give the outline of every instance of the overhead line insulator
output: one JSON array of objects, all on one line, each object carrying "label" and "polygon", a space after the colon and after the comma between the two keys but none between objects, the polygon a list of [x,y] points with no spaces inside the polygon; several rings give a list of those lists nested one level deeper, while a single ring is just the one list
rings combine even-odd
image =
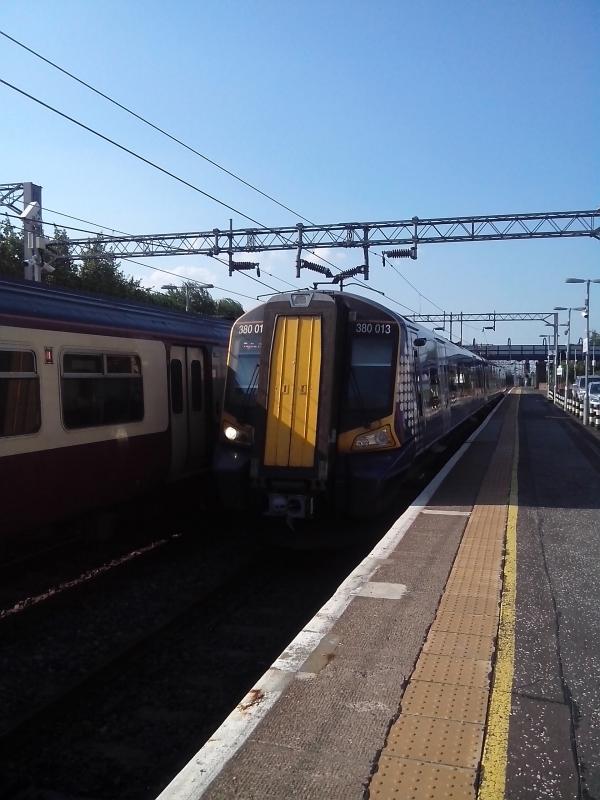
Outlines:
[{"label": "overhead line insulator", "polygon": [[353,277],[357,275],[365,273],[365,267],[366,266],[362,265],[357,267],[345,270],[339,273],[333,277],[332,283],[336,284],[341,283],[348,278]]},{"label": "overhead line insulator", "polygon": [[258,262],[234,262],[230,256],[229,265],[229,276],[232,276],[233,273],[237,271],[248,271],[256,269],[257,274],[260,278],[260,268]]},{"label": "overhead line insulator", "polygon": [[304,259],[299,259],[299,269],[307,269],[316,272],[325,276],[329,278],[333,278],[333,274],[329,268],[311,262]]},{"label": "overhead line insulator", "polygon": [[416,261],[417,257],[417,249],[416,245],[410,248],[396,249],[384,252],[383,255],[388,258],[410,258]]}]

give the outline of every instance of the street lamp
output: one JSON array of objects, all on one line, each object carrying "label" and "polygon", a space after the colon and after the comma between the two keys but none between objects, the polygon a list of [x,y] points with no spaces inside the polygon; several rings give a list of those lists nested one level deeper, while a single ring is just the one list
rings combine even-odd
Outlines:
[{"label": "street lamp", "polygon": [[600,279],[567,278],[564,282],[573,284],[586,283],[586,298],[584,311],[584,315],[586,319],[585,359],[585,384],[584,397],[583,424],[586,425],[589,423],[589,400],[588,387],[589,365],[589,307],[590,283],[600,283]]},{"label": "street lamp", "polygon": [[[184,281],[183,286],[185,293],[185,311],[189,313],[189,283]],[[209,283],[202,283],[194,281],[194,286],[198,286],[196,287],[206,289],[214,288],[214,285]],[[181,288],[173,284],[168,284],[160,286],[163,289],[175,291]]]},{"label": "street lamp", "polygon": [[549,336],[546,334],[540,334],[539,337],[543,339],[543,345],[546,349],[546,378],[547,392],[547,396],[549,399]]},{"label": "street lamp", "polygon": [[[565,400],[564,408],[567,409],[567,396],[569,381],[569,366],[570,344],[571,310],[581,311],[585,310],[584,307],[554,307],[554,311],[568,310],[567,340],[566,359],[566,375],[565,379],[564,402]],[[574,381],[575,379],[575,363],[574,365]]]},{"label": "street lamp", "polygon": [[512,344],[511,339],[509,336],[507,340],[508,350],[508,359],[513,368],[513,383],[516,387],[517,379],[516,381],[517,375],[517,362],[512,360]]}]

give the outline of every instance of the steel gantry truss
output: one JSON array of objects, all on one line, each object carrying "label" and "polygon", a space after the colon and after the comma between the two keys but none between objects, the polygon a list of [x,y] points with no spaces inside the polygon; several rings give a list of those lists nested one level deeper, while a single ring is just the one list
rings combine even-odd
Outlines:
[{"label": "steel gantry truss", "polygon": [[13,211],[17,214],[21,214],[22,208],[18,204],[23,202],[24,198],[24,190],[25,184],[21,183],[15,183],[11,184],[0,184],[0,206],[5,206]]},{"label": "steel gantry truss", "polygon": [[407,318],[411,319],[416,322],[433,323],[442,323],[445,327],[445,323],[449,322],[451,326],[453,322],[483,322],[491,323],[495,326],[496,322],[511,321],[541,321],[546,323],[553,324],[553,320],[556,315],[554,311],[548,312],[494,312],[489,312],[475,313],[453,312],[438,314],[417,314],[407,315]]},{"label": "steel gantry truss", "polygon": [[496,322],[515,321],[540,321],[552,327],[558,324],[558,315],[555,311],[549,312],[494,312],[469,313],[459,312],[444,312],[440,314],[416,314],[406,315],[408,319],[433,325],[440,329],[445,330],[447,323],[449,327],[449,337],[452,341],[453,328],[455,324],[460,325],[460,341],[463,342],[463,323],[478,322],[487,323],[487,328],[495,330]]},{"label": "steel gantry truss", "polygon": [[415,257],[418,244],[481,241],[497,241],[540,238],[589,237],[600,238],[600,210],[421,219],[417,217],[408,220],[359,223],[339,223],[328,225],[310,225],[298,224],[293,226],[232,229],[177,233],[128,236],[99,236],[92,239],[76,239],[69,242],[74,259],[82,257],[90,247],[91,242],[102,243],[114,257],[145,257],[175,255],[199,255],[216,256],[220,254],[297,250],[299,262],[302,249],[337,248],[363,248],[366,260],[369,248],[407,246],[406,250],[398,252],[388,251],[383,253],[389,257]]}]

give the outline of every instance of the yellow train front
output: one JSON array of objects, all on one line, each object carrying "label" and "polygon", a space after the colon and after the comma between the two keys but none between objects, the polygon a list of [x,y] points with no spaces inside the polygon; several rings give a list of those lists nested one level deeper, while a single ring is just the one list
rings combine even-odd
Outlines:
[{"label": "yellow train front", "polygon": [[485,362],[368,299],[341,292],[305,291],[278,295],[242,316],[232,329],[220,441],[214,462],[222,501],[230,509],[252,509],[271,516],[310,518],[333,510],[361,516],[381,510],[388,490],[420,452],[488,400],[492,386],[486,386]]}]

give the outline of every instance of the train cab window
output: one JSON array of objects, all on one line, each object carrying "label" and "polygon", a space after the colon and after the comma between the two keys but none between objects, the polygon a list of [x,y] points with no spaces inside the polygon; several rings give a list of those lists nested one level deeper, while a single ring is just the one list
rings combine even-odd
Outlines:
[{"label": "train cab window", "polygon": [[343,405],[342,420],[343,429],[348,430],[389,415],[392,411],[398,329],[394,323],[354,322],[352,331],[350,361]]},{"label": "train cab window", "polygon": [[231,341],[225,397],[225,407],[238,421],[253,424],[256,405],[256,398],[258,387],[263,327],[263,322],[245,322],[236,324]]},{"label": "train cab window", "polygon": [[22,350],[9,350],[1,349],[0,354],[0,437],[29,434],[37,432],[41,425],[41,411],[39,377],[37,373],[35,355],[32,351]]},{"label": "train cab window", "polygon": [[182,362],[178,359],[171,359],[170,366],[171,371],[170,375],[171,391],[171,406],[174,414],[179,414],[183,412],[183,379]]},{"label": "train cab window", "polygon": [[81,428],[140,421],[144,415],[143,383],[140,357],[136,355],[129,355],[98,353],[64,353],[62,364],[61,388],[63,421],[67,429]]},{"label": "train cab window", "polygon": [[202,411],[202,391],[203,387],[202,380],[202,373],[201,362],[198,360],[192,360],[190,367],[191,399],[191,405],[192,411],[197,412]]}]

